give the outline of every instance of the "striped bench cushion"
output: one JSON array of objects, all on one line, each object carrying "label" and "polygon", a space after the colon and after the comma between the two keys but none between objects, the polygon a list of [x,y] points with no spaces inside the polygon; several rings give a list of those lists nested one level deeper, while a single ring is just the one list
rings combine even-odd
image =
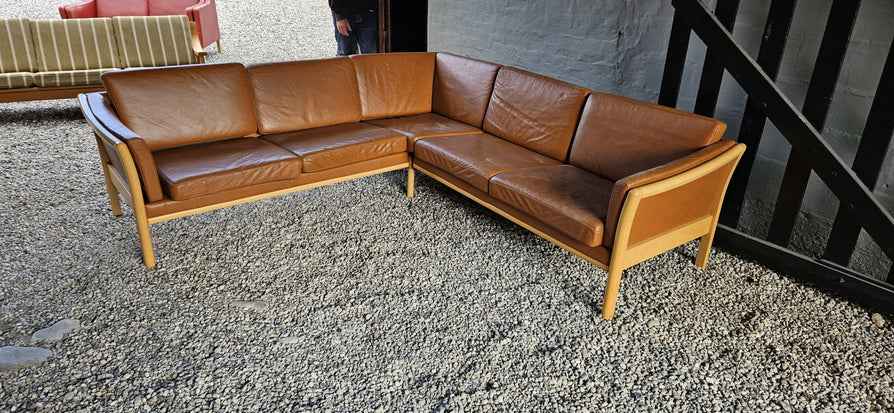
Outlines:
[{"label": "striped bench cushion", "polygon": [[34,84],[39,87],[85,86],[92,85],[101,85],[102,83],[100,78],[101,74],[110,71],[115,71],[120,69],[92,69],[88,70],[82,70],[60,71],[42,72],[34,73]]},{"label": "striped bench cushion", "polygon": [[148,67],[189,64],[196,63],[196,59],[191,47],[191,30],[187,16],[183,15],[176,16],[121,16],[112,18],[121,59],[121,66],[126,68],[135,67]]},{"label": "striped bench cushion", "polygon": [[0,19],[0,73],[29,72],[33,72],[37,68],[31,34],[30,23],[28,18],[12,18],[10,19]]},{"label": "striped bench cushion", "polygon": [[47,72],[118,68],[120,63],[110,18],[91,18],[84,19],[44,20],[31,20],[31,26],[32,36],[35,42],[38,72]]},{"label": "striped bench cushion", "polygon": [[0,89],[9,89],[29,87],[34,86],[34,81],[32,73],[26,72],[17,72],[15,73],[0,73]]}]

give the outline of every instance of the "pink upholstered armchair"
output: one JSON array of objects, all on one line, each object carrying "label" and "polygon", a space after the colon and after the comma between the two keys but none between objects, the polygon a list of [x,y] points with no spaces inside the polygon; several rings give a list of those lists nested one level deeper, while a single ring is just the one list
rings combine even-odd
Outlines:
[{"label": "pink upholstered armchair", "polygon": [[62,19],[125,16],[179,15],[184,14],[196,24],[199,38],[204,48],[216,41],[218,52],[220,52],[220,35],[216,10],[215,0],[85,0],[80,2],[61,6],[58,8]]}]

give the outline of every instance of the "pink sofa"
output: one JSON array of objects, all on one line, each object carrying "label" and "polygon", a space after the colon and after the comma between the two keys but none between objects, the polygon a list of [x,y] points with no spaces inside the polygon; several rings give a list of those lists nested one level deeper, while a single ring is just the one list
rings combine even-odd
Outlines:
[{"label": "pink sofa", "polygon": [[86,0],[79,2],[58,7],[62,19],[129,16],[187,15],[190,21],[196,22],[199,40],[204,48],[216,41],[218,52],[220,52],[220,34],[215,4],[214,0]]}]

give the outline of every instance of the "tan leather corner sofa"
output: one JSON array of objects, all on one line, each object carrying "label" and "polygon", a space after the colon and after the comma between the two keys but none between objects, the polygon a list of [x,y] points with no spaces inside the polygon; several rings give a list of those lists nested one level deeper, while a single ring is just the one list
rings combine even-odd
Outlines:
[{"label": "tan leather corner sofa", "polygon": [[206,52],[201,48],[194,27],[185,16],[131,16],[67,20],[13,18],[0,20],[0,102],[6,102],[77,97],[80,93],[103,91],[100,75],[109,71],[131,68],[203,63]]},{"label": "tan leather corner sofa", "polygon": [[96,136],[113,212],[120,215],[119,193],[134,210],[146,266],[155,265],[149,230],[150,224],[241,203],[392,170],[408,169],[408,197],[413,195],[414,171],[419,170],[501,215],[609,272],[602,314],[605,319],[613,317],[622,270],[693,239],[701,238],[696,264],[705,267],[726,186],[745,145],[720,139],[726,125],[713,119],[613,95],[599,93],[522,70],[444,53],[396,53],[250,65],[232,63],[112,72],[101,77],[108,92],[80,95],[80,105]]}]

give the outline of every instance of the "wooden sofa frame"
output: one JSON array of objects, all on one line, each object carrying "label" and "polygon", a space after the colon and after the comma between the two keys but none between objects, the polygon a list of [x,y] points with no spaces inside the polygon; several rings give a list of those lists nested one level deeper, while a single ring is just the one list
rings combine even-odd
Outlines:
[{"label": "wooden sofa frame", "polygon": [[[151,224],[254,201],[400,169],[407,169],[407,197],[414,197],[415,171],[420,171],[502,216],[608,272],[602,314],[603,319],[611,319],[614,314],[623,270],[692,240],[701,239],[695,265],[705,268],[710,252],[727,184],[746,146],[732,143],[715,157],[681,172],[677,171],[631,188],[624,199],[612,246],[589,247],[559,232],[525,213],[485,196],[481,196],[457,179],[452,179],[436,168],[422,162],[415,162],[408,151],[406,160],[383,167],[244,197],[152,217],[147,215],[139,170],[122,133],[129,133],[126,125],[104,123],[94,113],[107,111],[96,97],[83,94],[78,97],[84,115],[94,131],[113,215],[122,215],[119,194],[134,211],[144,263],[148,268],[156,265],[149,228]],[[668,217],[661,211],[687,207],[692,213]],[[686,203],[693,199],[693,194],[700,198],[694,209]],[[658,226],[646,216],[662,216]]]},{"label": "wooden sofa frame", "polygon": [[[70,86],[58,87],[30,87],[7,89],[0,89],[0,103],[19,102],[26,101],[76,98],[81,94],[96,92],[100,92],[104,90],[103,84],[95,84],[93,85]],[[201,46],[196,26],[194,22],[189,22],[191,34],[191,47],[198,64],[204,64],[207,53]]]}]

